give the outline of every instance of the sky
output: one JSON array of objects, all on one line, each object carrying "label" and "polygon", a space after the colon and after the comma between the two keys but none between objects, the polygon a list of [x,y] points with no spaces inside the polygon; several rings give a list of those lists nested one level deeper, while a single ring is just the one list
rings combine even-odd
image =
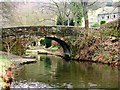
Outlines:
[{"label": "sky", "polygon": [[[51,2],[52,0],[0,0],[0,2],[9,2],[9,1],[12,1],[12,2]],[[85,0],[86,1],[94,2],[94,1],[106,2],[109,1],[109,0]],[[53,0],[53,1],[55,1],[55,2],[59,2],[59,1],[68,1],[68,0]],[[118,2],[119,0],[112,0],[113,2]],[[73,1],[79,2],[80,0],[73,0]],[[111,0],[110,0],[111,1]]]},{"label": "sky", "polygon": [[[7,2],[11,1],[14,2],[50,2],[52,0],[0,0],[0,1]],[[57,1],[58,2],[60,0],[53,0],[56,2]],[[61,1],[62,1],[63,0],[61,0]]]}]

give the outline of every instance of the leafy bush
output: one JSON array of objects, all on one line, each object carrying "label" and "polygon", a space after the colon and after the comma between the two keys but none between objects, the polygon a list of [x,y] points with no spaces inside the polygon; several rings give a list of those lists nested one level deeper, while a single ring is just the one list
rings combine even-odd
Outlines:
[{"label": "leafy bush", "polygon": [[99,26],[99,23],[97,22],[93,24],[92,27],[96,27]]},{"label": "leafy bush", "polygon": [[40,42],[41,45],[45,45],[45,40],[43,39],[41,39]]},{"label": "leafy bush", "polygon": [[101,33],[102,36],[109,36],[120,37],[120,31],[117,29],[110,29],[106,30],[102,30]]},{"label": "leafy bush", "polygon": [[100,22],[100,25],[107,23],[105,22],[107,21],[103,20]]},{"label": "leafy bush", "polygon": [[59,16],[58,15],[56,25],[62,25],[62,18]]}]

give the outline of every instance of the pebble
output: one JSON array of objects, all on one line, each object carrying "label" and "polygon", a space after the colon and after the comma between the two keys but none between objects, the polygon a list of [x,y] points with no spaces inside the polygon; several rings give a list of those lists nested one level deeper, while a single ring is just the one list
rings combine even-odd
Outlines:
[{"label": "pebble", "polygon": [[44,83],[38,82],[24,82],[26,83],[22,82],[24,83],[20,82],[13,82],[11,85],[11,90],[14,89],[12,90],[19,88],[54,88],[49,85]]},{"label": "pebble", "polygon": [[93,83],[88,83],[90,87],[93,87],[98,85]]}]

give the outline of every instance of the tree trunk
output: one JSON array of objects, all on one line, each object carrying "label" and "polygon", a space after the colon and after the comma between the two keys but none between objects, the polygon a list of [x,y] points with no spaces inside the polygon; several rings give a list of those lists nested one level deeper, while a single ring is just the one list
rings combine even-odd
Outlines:
[{"label": "tree trunk", "polygon": [[69,26],[70,22],[69,17],[68,18],[67,26]]},{"label": "tree trunk", "polygon": [[85,24],[85,35],[88,36],[89,30],[89,24],[88,15],[87,2],[83,2],[85,3],[83,7],[83,11]]},{"label": "tree trunk", "polygon": [[75,22],[75,26],[77,26],[77,22],[76,15],[74,19]]},{"label": "tree trunk", "polygon": [[62,17],[62,25],[64,25],[64,19]]},{"label": "tree trunk", "polygon": [[9,59],[10,56],[10,47],[8,45],[7,53]]},{"label": "tree trunk", "polygon": [[87,35],[89,31],[89,23],[88,19],[85,19],[85,31]]}]

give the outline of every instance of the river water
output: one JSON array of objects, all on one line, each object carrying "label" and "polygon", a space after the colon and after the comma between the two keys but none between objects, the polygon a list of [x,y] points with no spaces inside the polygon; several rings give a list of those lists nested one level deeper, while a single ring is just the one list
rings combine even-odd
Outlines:
[{"label": "river water", "polygon": [[12,88],[26,88],[30,87],[35,88],[118,88],[118,71],[117,67],[113,67],[106,65],[99,64],[86,62],[82,62],[70,61],[71,62],[66,61],[59,57],[55,56],[53,56],[39,55],[37,59],[37,63],[28,64],[24,65],[18,70],[15,73],[15,79],[11,87]]}]

